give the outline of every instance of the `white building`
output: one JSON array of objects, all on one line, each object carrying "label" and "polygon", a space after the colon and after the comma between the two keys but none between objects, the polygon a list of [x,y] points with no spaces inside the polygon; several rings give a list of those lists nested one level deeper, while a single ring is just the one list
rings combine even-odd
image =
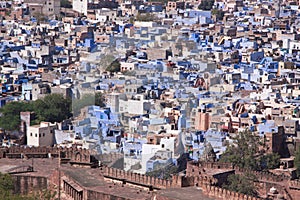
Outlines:
[{"label": "white building", "polygon": [[30,146],[50,146],[54,145],[54,130],[57,129],[57,124],[52,124],[49,122],[41,122],[40,125],[29,126],[26,133],[27,139],[27,145]]},{"label": "white building", "polygon": [[82,14],[83,13],[85,15],[87,15],[88,5],[88,0],[73,0],[72,4],[73,8],[73,10],[74,10]]},{"label": "white building", "polygon": [[142,149],[142,161],[141,165],[142,165],[141,173],[146,173],[147,171],[147,162],[154,156],[157,151],[163,150],[167,150],[172,152],[172,155],[174,155],[175,147],[175,137],[171,137],[167,138],[161,138],[160,142],[161,143],[156,145],[152,144],[143,144]]},{"label": "white building", "polygon": [[120,100],[119,105],[119,111],[123,113],[127,113],[126,112],[130,114],[139,115],[146,114],[150,109],[151,105],[151,101],[145,99],[144,95],[141,95],[139,94],[132,97],[133,98],[123,101],[125,100]]}]

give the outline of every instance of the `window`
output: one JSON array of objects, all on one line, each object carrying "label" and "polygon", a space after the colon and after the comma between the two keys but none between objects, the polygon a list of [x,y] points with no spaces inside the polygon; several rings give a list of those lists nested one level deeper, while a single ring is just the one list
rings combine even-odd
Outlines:
[{"label": "window", "polygon": [[39,137],[41,137],[41,134],[39,134]]},{"label": "window", "polygon": [[35,137],[37,137],[37,134],[35,134]]},{"label": "window", "polygon": [[43,137],[45,137],[45,133],[43,133]]},{"label": "window", "polygon": [[30,133],[30,136],[32,136],[32,133]]},{"label": "window", "polygon": [[162,148],[166,147],[164,146],[166,145],[162,144]]}]

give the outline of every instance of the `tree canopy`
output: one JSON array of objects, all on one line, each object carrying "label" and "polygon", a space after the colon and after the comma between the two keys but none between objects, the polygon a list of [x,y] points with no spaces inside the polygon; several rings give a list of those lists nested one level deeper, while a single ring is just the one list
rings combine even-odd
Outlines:
[{"label": "tree canopy", "polygon": [[216,15],[216,19],[219,20],[223,20],[223,19],[225,12],[221,10],[216,9],[212,9],[211,12],[212,15]]},{"label": "tree canopy", "polygon": [[56,122],[60,122],[72,116],[71,111],[71,100],[69,99],[64,98],[63,95],[59,94],[50,94],[43,98],[44,99],[39,99],[34,102],[33,103],[34,112],[36,113],[38,121],[47,121],[52,123]]},{"label": "tree canopy", "polygon": [[250,174],[241,175],[235,174],[231,174],[233,175],[229,175],[227,180],[228,182],[228,183],[223,185],[222,187],[228,190],[233,191],[244,194],[254,196],[258,196],[257,189],[254,184],[256,178],[255,176]]},{"label": "tree canopy", "polygon": [[211,10],[214,4],[214,0],[202,0],[198,7],[199,9],[204,10]]},{"label": "tree canopy", "polygon": [[70,99],[63,98],[63,95],[57,94],[50,94],[43,98],[44,99],[39,99],[35,101],[29,102],[21,102],[23,101],[16,102],[12,102],[8,103],[0,109],[1,116],[0,119],[0,127],[7,131],[19,130],[20,124],[20,112],[30,111],[35,113],[35,118],[32,124],[37,124],[42,121],[46,121],[54,123],[55,122],[60,122],[71,117],[72,116],[71,109],[71,103]]},{"label": "tree canopy", "polygon": [[254,135],[251,131],[245,130],[247,131],[240,132],[234,139],[234,143],[228,147],[224,153],[221,157],[220,162],[229,162],[238,167],[253,170],[262,170],[273,169],[279,166],[280,160],[280,155],[272,153],[271,154],[261,155],[258,148],[262,145],[258,136]]},{"label": "tree canopy", "polygon": [[17,114],[23,111],[33,111],[32,106],[32,104],[25,102],[10,102],[0,109],[0,112],[2,116],[0,118],[0,127],[4,129],[9,131],[18,130],[20,125],[20,116]]},{"label": "tree canopy", "polygon": [[264,155],[260,157],[259,162],[260,165],[258,167],[259,170],[263,170],[272,169],[278,168],[280,165],[280,155],[276,153],[270,153],[265,155]]}]

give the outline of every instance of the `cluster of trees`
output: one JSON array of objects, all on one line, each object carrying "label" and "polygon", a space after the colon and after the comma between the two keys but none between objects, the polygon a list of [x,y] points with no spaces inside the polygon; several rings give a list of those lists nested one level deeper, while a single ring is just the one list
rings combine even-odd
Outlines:
[{"label": "cluster of trees", "polygon": [[[105,106],[104,101],[104,96],[100,93],[94,93],[96,94],[91,96],[87,95],[83,96],[80,100],[72,100],[68,98],[64,98],[62,94],[51,94],[44,97],[44,98],[29,102],[20,101],[16,102],[11,102],[0,108],[1,117],[0,118],[0,127],[7,131],[12,131],[19,130],[20,124],[20,112],[24,112],[27,111],[35,113],[35,118],[31,121],[31,125],[35,124],[39,124],[41,121],[45,121],[53,123],[56,122],[61,122],[66,119],[70,118],[73,114],[73,112],[78,111],[82,108],[89,105]],[[74,108],[74,110],[71,109]]]},{"label": "cluster of trees", "polygon": [[211,10],[214,4],[214,0],[202,0],[198,7],[200,10]]},{"label": "cluster of trees", "polygon": [[247,130],[239,133],[234,139],[234,144],[229,146],[221,157],[220,162],[229,162],[238,167],[247,169],[252,170],[256,170],[258,171],[272,169],[279,167],[280,161],[280,155],[274,153],[266,154],[262,155],[259,151],[259,149],[263,144],[258,136],[255,135],[251,132]]},{"label": "cluster of trees", "polygon": [[11,175],[7,174],[4,174],[0,173],[0,199],[3,200],[57,200],[56,196],[56,192],[52,192],[48,190],[43,190],[32,193],[34,194],[26,195],[13,194],[14,188],[14,180]]},{"label": "cluster of trees", "polygon": [[248,174],[243,175],[235,174],[229,175],[227,180],[228,182],[228,183],[223,185],[222,187],[228,190],[238,192],[244,194],[253,196],[257,196],[258,194],[256,186],[254,184],[255,181],[257,181],[257,178],[252,174],[246,173]]},{"label": "cluster of trees", "polygon": [[219,20],[223,20],[223,19],[225,12],[221,10],[217,9],[212,9],[211,12],[212,15],[216,15],[216,19]]},{"label": "cluster of trees", "polygon": [[29,102],[17,101],[19,102],[10,102],[0,109],[1,116],[0,121],[0,127],[5,130],[10,131],[19,130],[20,124],[20,118],[19,113],[27,111],[35,113],[35,118],[32,122],[32,124],[37,124],[42,121],[48,121],[53,123],[56,122],[60,122],[72,116],[71,109],[71,100],[65,98],[59,94],[50,94],[43,98],[44,99],[39,99],[35,101]]},{"label": "cluster of trees", "polygon": [[[259,171],[278,168],[280,164],[280,155],[275,153],[265,154],[261,154],[259,151],[259,147],[264,144],[261,143],[259,138],[250,131],[245,131],[238,134],[234,139],[234,144],[229,146],[221,157],[220,162],[227,162],[231,163],[235,166],[246,169]],[[250,174],[240,175],[237,174],[229,176],[227,184],[223,185],[224,188],[241,193],[253,196],[257,196],[257,190],[254,184],[256,177]]]}]

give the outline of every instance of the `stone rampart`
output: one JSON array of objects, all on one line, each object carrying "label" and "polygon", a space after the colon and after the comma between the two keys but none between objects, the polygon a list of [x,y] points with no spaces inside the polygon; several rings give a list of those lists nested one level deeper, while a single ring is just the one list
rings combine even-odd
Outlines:
[{"label": "stone rampart", "polygon": [[122,170],[108,167],[102,167],[100,169],[103,175],[104,176],[111,179],[123,181],[125,183],[127,182],[132,184],[141,185],[147,187],[152,187],[155,189],[164,189],[178,187],[182,187],[182,181],[183,177],[181,176],[173,176],[172,180],[166,180],[153,177],[142,174],[140,174],[132,172]]}]

